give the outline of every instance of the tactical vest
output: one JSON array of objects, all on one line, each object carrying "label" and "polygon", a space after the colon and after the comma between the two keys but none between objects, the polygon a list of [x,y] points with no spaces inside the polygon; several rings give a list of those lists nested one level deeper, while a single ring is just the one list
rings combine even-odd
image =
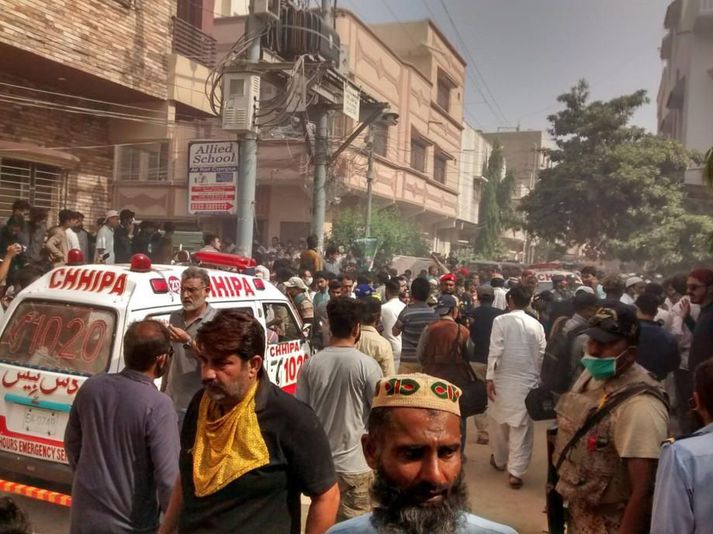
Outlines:
[{"label": "tactical vest", "polygon": [[[626,465],[617,453],[614,442],[614,426],[612,422],[612,414],[608,414],[572,447],[563,462],[558,472],[559,478],[556,489],[563,498],[570,501],[583,501],[589,506],[609,505],[626,503],[631,495]],[[585,392],[586,384],[592,379],[590,373],[584,372],[568,392],[562,395],[555,409],[557,413],[558,429],[554,458],[555,463],[559,458],[562,450],[585,421],[590,413],[596,410],[605,397],[623,391],[629,387],[643,383],[649,385],[652,389],[643,393],[653,395],[668,407],[668,401],[663,387],[654,377],[638,364],[634,364],[620,376],[607,380],[601,387]],[[628,402],[613,409],[614,413]]]}]

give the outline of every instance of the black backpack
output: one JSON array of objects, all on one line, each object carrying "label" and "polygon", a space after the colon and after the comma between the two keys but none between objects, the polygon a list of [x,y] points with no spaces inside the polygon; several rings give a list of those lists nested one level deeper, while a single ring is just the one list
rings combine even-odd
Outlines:
[{"label": "black backpack", "polygon": [[543,387],[556,393],[562,393],[568,390],[572,382],[573,376],[570,370],[571,349],[575,338],[589,327],[585,324],[566,333],[563,330],[568,317],[560,317],[555,321],[546,347],[541,370],[540,380]]},{"label": "black backpack", "polygon": [[564,325],[570,317],[559,317],[553,325],[545,351],[540,376],[540,385],[529,392],[525,400],[526,408],[532,420],[544,420],[556,418],[554,409],[559,395],[569,390],[574,377],[570,369],[571,348],[575,338],[589,327],[586,324],[565,333],[563,331]]}]

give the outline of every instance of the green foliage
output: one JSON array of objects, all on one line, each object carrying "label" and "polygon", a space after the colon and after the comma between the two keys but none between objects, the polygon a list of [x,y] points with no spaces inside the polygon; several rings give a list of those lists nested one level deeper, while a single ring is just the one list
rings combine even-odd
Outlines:
[{"label": "green foliage", "polygon": [[703,180],[709,187],[713,187],[713,147],[706,152],[704,157],[703,166]]},{"label": "green foliage", "polygon": [[482,258],[489,259],[499,258],[503,253],[504,249],[501,238],[504,229],[517,227],[517,216],[513,209],[511,200],[515,184],[515,178],[513,173],[510,169],[503,178],[504,159],[501,146],[496,142],[490,155],[484,174],[487,181],[482,191],[480,207],[480,218],[481,230],[476,241],[477,255]]},{"label": "green foliage", "polygon": [[691,156],[678,142],[650,134],[627,124],[637,108],[648,101],[644,90],[605,102],[588,102],[589,92],[586,82],[582,81],[570,91],[557,98],[566,108],[548,117],[556,147],[548,153],[555,166],[541,172],[536,188],[522,201],[521,209],[526,215],[526,230],[544,240],[569,246],[582,245],[590,256],[598,258],[618,258],[623,260],[646,261],[655,266],[671,265],[699,257],[701,238],[713,220],[708,217],[686,215],[683,206],[683,191],[680,178],[688,165]]},{"label": "green foliage", "polygon": [[[381,210],[375,210],[372,215],[371,236],[379,239],[379,247],[374,264],[383,265],[390,263],[394,255],[427,256],[429,250],[417,229],[415,224],[409,224],[396,208],[388,208]],[[333,221],[332,232],[327,240],[341,245],[349,246],[357,239],[364,238],[366,234],[365,228],[366,216],[364,209],[350,208],[340,210]]]}]

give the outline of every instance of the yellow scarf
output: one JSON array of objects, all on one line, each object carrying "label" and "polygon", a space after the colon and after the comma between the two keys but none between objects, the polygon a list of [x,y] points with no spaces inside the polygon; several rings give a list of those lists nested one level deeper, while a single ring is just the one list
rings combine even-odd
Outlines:
[{"label": "yellow scarf", "polygon": [[255,399],[258,381],[248,392],[243,400],[221,417],[219,407],[204,393],[200,403],[194,447],[193,468],[193,476],[196,497],[202,497],[213,494],[246,473],[269,463],[269,453],[261,433],[255,411]]}]

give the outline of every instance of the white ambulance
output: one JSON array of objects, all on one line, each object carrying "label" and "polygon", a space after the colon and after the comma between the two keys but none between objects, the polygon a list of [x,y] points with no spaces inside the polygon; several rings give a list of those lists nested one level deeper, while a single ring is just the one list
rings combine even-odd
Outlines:
[{"label": "white ambulance", "polygon": [[[73,399],[84,381],[93,374],[120,371],[123,366],[123,334],[130,323],[147,317],[167,321],[170,313],[181,309],[180,276],[187,266],[152,265],[146,256],[138,255],[127,265],[69,265],[52,270],[20,293],[9,307],[0,326],[0,469],[55,482],[70,483],[71,475],[63,445],[63,437]],[[270,282],[234,271],[208,269],[211,281],[210,304],[217,309],[238,309],[256,317],[266,330],[267,343],[264,366],[271,381],[293,394],[301,367],[310,355],[309,335],[290,301]]]}]

